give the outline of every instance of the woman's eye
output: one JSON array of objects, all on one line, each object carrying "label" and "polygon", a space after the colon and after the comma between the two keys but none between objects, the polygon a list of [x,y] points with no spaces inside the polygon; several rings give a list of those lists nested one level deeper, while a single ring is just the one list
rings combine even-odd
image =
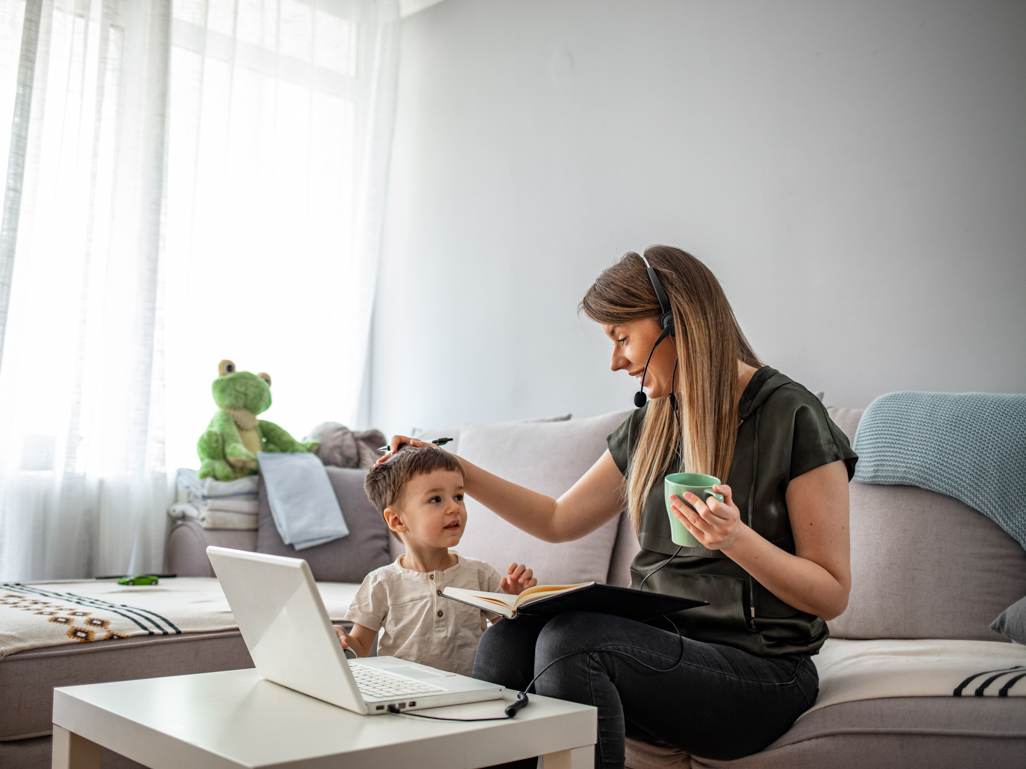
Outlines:
[{"label": "woman's eye", "polygon": [[625,343],[627,338],[625,337],[618,339],[617,341],[622,347]]}]

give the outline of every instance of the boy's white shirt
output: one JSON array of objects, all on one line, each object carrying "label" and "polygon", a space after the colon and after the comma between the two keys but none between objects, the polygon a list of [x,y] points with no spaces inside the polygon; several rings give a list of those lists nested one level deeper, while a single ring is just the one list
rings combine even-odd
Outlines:
[{"label": "boy's white shirt", "polygon": [[443,571],[419,572],[401,566],[402,555],[394,562],[369,573],[358,590],[345,618],[374,631],[382,630],[378,640],[378,654],[390,656],[469,676],[472,672],[478,643],[487,625],[485,613],[477,608],[441,597],[442,590],[449,586],[489,592],[501,592],[501,575],[486,562],[460,556],[454,551],[449,551],[457,557],[457,564]]}]

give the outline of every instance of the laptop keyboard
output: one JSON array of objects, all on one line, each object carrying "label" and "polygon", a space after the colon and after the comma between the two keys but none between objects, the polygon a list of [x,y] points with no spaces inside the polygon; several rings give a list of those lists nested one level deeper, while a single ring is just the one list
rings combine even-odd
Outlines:
[{"label": "laptop keyboard", "polygon": [[440,687],[424,683],[359,664],[351,664],[351,670],[358,686],[365,700],[390,699],[396,697],[404,697],[409,695],[442,692],[447,691]]}]

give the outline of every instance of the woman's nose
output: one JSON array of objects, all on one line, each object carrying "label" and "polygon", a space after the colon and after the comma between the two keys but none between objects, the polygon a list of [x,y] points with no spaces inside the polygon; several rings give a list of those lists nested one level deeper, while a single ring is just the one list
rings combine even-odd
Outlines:
[{"label": "woman's nose", "polygon": [[619,370],[625,368],[626,358],[620,352],[618,348],[614,348],[611,358],[610,368],[614,372]]}]

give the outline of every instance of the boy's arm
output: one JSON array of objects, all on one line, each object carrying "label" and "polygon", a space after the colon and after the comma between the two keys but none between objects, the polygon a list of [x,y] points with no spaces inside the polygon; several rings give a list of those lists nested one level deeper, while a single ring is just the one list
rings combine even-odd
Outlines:
[{"label": "boy's arm", "polygon": [[348,632],[340,625],[333,626],[343,648],[350,648],[359,657],[365,657],[369,656],[372,645],[377,633],[358,623],[354,623],[352,631]]},{"label": "boy's arm", "polygon": [[378,577],[381,570],[375,570],[365,577],[346,613],[345,620],[353,622],[353,631],[347,632],[340,626],[333,626],[343,648],[350,648],[360,657],[369,656],[372,644],[388,613],[389,600],[386,587]]}]

